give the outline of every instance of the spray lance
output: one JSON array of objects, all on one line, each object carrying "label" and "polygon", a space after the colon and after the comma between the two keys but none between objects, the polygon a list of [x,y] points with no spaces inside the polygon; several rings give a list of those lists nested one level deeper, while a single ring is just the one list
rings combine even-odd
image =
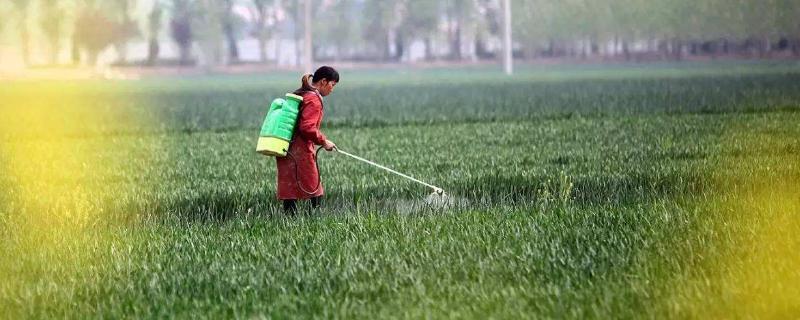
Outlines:
[{"label": "spray lance", "polygon": [[[286,93],[286,99],[280,98],[273,100],[268,111],[262,126],[257,144],[256,151],[264,155],[277,157],[292,156],[288,152],[289,144],[292,139],[293,134],[299,113],[299,107],[303,100],[301,96],[290,93]],[[428,187],[433,190],[433,195],[443,197],[445,193],[443,189],[392,169],[363,158],[344,151],[338,148],[333,149],[338,153],[379,168]],[[311,191],[306,190],[298,183],[302,191],[311,194],[315,193],[318,189],[320,185],[321,179],[318,179],[318,183],[315,189]],[[321,147],[316,150],[315,159],[321,148]],[[295,174],[297,179],[297,171]]]},{"label": "spray lance", "polygon": [[411,176],[404,174],[392,169],[363,158],[360,157],[341,150],[338,148],[333,149],[339,153],[368,164],[379,168],[395,174],[410,180],[426,186],[432,188],[434,194],[440,195],[440,196],[444,194],[444,190],[438,187],[427,183],[417,179]]}]

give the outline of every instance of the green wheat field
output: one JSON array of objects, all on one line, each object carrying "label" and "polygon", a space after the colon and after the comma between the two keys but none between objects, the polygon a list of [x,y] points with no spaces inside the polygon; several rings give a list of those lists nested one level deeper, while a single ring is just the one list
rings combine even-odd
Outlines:
[{"label": "green wheat field", "polygon": [[320,211],[301,206],[298,217],[285,217],[275,196],[275,161],[254,152],[257,136],[270,100],[299,87],[299,74],[228,75],[119,81],[19,81],[0,84],[0,318],[369,318],[792,318],[800,314],[800,62],[715,62],[565,66],[524,66],[510,79],[495,68],[392,70],[341,70],[342,81],[325,101],[324,133],[341,148],[444,188],[455,201],[447,207],[429,206],[423,201],[431,190],[335,153],[320,153],[319,161],[327,195]]}]

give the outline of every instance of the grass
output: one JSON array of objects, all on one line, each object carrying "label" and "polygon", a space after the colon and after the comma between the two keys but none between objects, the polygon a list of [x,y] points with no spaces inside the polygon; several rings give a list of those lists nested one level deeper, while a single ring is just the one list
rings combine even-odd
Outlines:
[{"label": "grass", "polygon": [[326,102],[326,134],[344,149],[439,185],[464,202],[443,210],[418,205],[428,190],[335,154],[322,154],[320,163],[327,194],[323,211],[297,217],[283,217],[274,196],[274,161],[252,152],[267,97],[293,88],[289,75],[204,78],[186,81],[147,80],[135,83],[13,83],[0,93],[8,104],[0,108],[0,171],[0,313],[10,318],[157,317],[444,317],[667,318],[790,317],[800,311],[798,262],[800,191],[800,100],[796,64],[724,64],[560,67],[525,67],[513,83],[488,70],[420,70],[398,80],[395,71],[354,71]]}]

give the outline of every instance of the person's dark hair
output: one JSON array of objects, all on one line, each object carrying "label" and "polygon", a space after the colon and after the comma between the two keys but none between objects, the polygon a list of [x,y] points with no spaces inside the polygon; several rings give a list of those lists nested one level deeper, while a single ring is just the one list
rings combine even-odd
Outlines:
[{"label": "person's dark hair", "polygon": [[311,83],[324,80],[339,82],[339,73],[333,68],[329,66],[322,66],[316,70],[314,74],[307,74],[302,76],[301,81],[301,87],[293,93],[300,95],[306,92],[316,90]]}]

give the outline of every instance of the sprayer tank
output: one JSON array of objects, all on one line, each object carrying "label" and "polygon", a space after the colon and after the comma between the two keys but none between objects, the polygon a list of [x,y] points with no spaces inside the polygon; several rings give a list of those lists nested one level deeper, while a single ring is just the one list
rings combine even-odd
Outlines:
[{"label": "sprayer tank", "polygon": [[275,99],[271,104],[268,112],[261,129],[257,145],[256,151],[264,155],[281,157],[286,155],[291,140],[293,135],[299,112],[299,107],[302,102],[303,98],[295,94],[287,93],[286,99],[280,98]]}]

